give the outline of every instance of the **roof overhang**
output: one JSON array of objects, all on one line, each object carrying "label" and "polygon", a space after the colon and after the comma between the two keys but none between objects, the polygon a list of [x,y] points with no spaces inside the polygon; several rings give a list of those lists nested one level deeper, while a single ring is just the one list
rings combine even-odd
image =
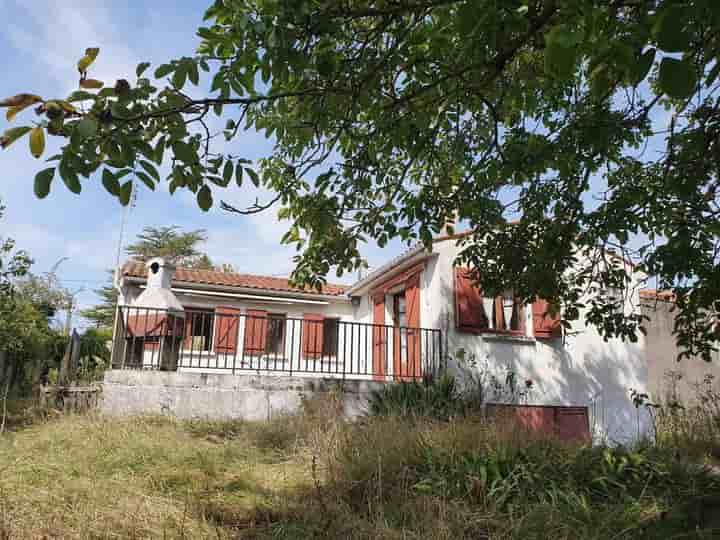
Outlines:
[{"label": "roof overhang", "polygon": [[429,251],[421,243],[382,266],[351,286],[346,292],[348,296],[362,296],[371,290],[373,286],[380,281],[384,281],[423,261],[438,255],[437,253]]}]

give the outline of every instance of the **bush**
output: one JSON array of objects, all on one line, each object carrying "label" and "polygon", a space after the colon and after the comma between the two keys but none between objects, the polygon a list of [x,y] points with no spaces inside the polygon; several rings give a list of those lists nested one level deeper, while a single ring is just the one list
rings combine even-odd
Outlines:
[{"label": "bush", "polygon": [[[333,457],[337,464],[330,468],[330,485],[344,505],[365,519],[374,520],[381,511],[383,523],[419,532],[414,525],[425,522],[425,517],[417,512],[421,502],[438,501],[462,514],[445,525],[467,538],[484,537],[461,531],[460,521],[479,514],[492,517],[481,524],[489,537],[528,538],[604,538],[628,531],[622,538],[655,538],[648,531],[683,532],[690,522],[692,528],[705,526],[713,513],[708,510],[695,516],[686,506],[711,509],[720,502],[720,479],[701,469],[685,466],[667,453],[651,447],[626,448],[590,447],[520,434],[488,423],[466,418],[445,422],[427,420],[414,422],[411,427],[397,416],[387,416],[347,430],[341,446]],[[554,537],[540,521],[544,512],[560,531]],[[675,514],[685,517],[674,525],[668,517]]]},{"label": "bush", "polygon": [[426,378],[422,383],[417,381],[387,385],[372,394],[368,407],[368,412],[373,416],[385,416],[394,415],[404,417],[415,417],[434,418],[447,420],[459,414],[464,414],[469,405],[458,390],[455,379],[447,374],[443,374],[437,379]]}]

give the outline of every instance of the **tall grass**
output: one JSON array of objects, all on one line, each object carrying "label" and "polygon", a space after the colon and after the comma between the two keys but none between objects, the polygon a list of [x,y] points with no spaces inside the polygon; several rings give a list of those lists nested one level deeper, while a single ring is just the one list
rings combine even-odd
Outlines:
[{"label": "tall grass", "polygon": [[323,538],[374,539],[614,539],[717,538],[720,534],[720,480],[701,468],[688,466],[665,447],[612,448],[563,443],[526,432],[498,418],[493,423],[471,414],[407,418],[393,412],[348,423],[341,419],[339,399],[307,399],[302,414],[279,416],[268,422],[216,421],[183,422],[153,417],[118,419],[70,416],[45,420],[0,438],[0,538],[241,538],[276,539]]},{"label": "tall grass", "polygon": [[701,383],[691,383],[692,398],[684,402],[679,397],[679,385],[683,384],[682,375],[676,372],[668,372],[666,376],[667,386],[665,395],[655,403],[648,403],[647,407],[653,419],[655,441],[659,447],[673,451],[687,459],[713,464],[720,464],[720,388],[713,375],[707,374]]}]

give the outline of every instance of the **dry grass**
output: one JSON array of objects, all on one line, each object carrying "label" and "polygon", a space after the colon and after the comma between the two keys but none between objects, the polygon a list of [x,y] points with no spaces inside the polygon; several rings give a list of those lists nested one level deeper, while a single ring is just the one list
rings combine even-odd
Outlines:
[{"label": "dry grass", "polygon": [[3,519],[2,530],[9,531],[10,538],[58,537],[63,538],[184,538],[226,537],[257,517],[259,509],[277,506],[278,499],[291,495],[293,490],[310,483],[309,473],[304,454],[280,447],[257,445],[268,441],[252,440],[255,429],[244,430],[236,425],[237,437],[200,436],[192,426],[160,418],[107,419],[70,416],[34,426],[0,440],[0,501]]},{"label": "dry grass", "polygon": [[[574,539],[716,538],[719,534],[720,484],[701,471],[689,473],[665,455],[604,452],[535,438],[514,429],[502,429],[468,418],[442,422],[427,419],[411,422],[392,416],[347,424],[339,421],[336,400],[305,403],[305,413],[262,423],[230,422],[182,422],[152,417],[122,419],[70,416],[46,420],[0,438],[0,539],[49,538],[269,538],[430,539]],[[624,457],[639,456],[640,464],[618,467]],[[600,472],[612,481],[591,489]]]}]

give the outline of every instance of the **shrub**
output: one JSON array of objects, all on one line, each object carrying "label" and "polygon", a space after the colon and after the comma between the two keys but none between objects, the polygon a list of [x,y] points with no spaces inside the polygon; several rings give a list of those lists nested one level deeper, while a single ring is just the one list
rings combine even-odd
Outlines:
[{"label": "shrub", "polygon": [[421,383],[416,381],[386,385],[380,390],[373,392],[369,402],[368,411],[372,416],[384,416],[395,415],[403,417],[417,417],[436,418],[446,420],[456,415],[464,413],[467,405],[457,388],[455,379],[446,373],[435,379],[427,378]]}]

